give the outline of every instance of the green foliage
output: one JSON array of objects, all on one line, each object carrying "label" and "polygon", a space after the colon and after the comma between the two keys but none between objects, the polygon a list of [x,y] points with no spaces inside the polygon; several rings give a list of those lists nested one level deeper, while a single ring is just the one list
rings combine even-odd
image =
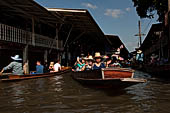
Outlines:
[{"label": "green foliage", "polygon": [[137,14],[142,18],[153,18],[153,17],[155,13],[155,11],[158,15],[159,16],[158,21],[163,22],[164,20],[165,14],[168,10],[168,0],[132,0],[134,4],[134,7],[136,7]]}]

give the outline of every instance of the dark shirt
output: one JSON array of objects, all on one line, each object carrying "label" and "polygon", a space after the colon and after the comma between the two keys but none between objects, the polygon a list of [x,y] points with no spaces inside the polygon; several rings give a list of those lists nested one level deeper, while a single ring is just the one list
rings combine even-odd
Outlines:
[{"label": "dark shirt", "polygon": [[97,66],[95,65],[97,64],[94,64],[93,69],[96,70],[103,68],[105,68],[105,64],[103,63],[101,63],[99,67]]},{"label": "dark shirt", "polygon": [[42,71],[44,70],[44,66],[42,65],[37,65],[36,68],[36,72],[37,74],[41,74],[45,72]]}]

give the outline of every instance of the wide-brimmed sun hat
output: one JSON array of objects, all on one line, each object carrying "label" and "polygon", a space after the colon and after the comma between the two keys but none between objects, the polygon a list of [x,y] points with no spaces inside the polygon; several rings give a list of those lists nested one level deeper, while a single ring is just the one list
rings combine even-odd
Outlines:
[{"label": "wide-brimmed sun hat", "polygon": [[104,59],[108,59],[109,57],[106,55],[103,56]]},{"label": "wide-brimmed sun hat", "polygon": [[159,56],[153,53],[151,56],[151,58],[157,58]]},{"label": "wide-brimmed sun hat", "polygon": [[139,53],[139,54],[143,52],[140,50],[138,50],[137,53]]},{"label": "wide-brimmed sun hat", "polygon": [[82,58],[84,55],[84,53],[81,53]]},{"label": "wide-brimmed sun hat", "polygon": [[94,58],[102,58],[102,57],[100,53],[101,52],[96,52]]},{"label": "wide-brimmed sun hat", "polygon": [[18,57],[20,56],[18,55],[14,55],[16,56],[11,56],[12,59],[16,61],[21,61],[23,59]]},{"label": "wide-brimmed sun hat", "polygon": [[93,57],[90,55],[88,58],[88,60],[93,60]]},{"label": "wide-brimmed sun hat", "polygon": [[88,58],[87,57],[83,57],[82,60],[88,60]]}]

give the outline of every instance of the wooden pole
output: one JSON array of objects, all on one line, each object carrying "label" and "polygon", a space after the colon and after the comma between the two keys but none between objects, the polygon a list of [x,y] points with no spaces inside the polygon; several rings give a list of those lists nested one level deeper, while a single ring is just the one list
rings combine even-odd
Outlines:
[{"label": "wooden pole", "polygon": [[[59,43],[58,38],[59,40],[58,36],[59,38],[59,28],[57,27],[58,25],[56,23],[56,35],[54,39],[52,40],[54,40],[50,46],[49,55],[51,53],[54,43],[58,43],[57,44],[57,49],[59,49]],[[57,39],[57,42],[56,41]]]},{"label": "wooden pole", "polygon": [[66,45],[68,45],[67,42],[70,36],[73,26],[71,26],[70,30],[66,39],[64,46],[65,49]]},{"label": "wooden pole", "polygon": [[28,53],[28,43],[23,50],[23,69],[25,74],[29,74],[29,66]]},{"label": "wooden pole", "polygon": [[69,52],[69,46],[67,44],[67,50],[66,55],[67,53],[66,57],[67,61],[67,68],[69,65],[69,56],[68,58]]},{"label": "wooden pole", "polygon": [[32,17],[32,43],[35,47],[35,24],[34,17]]},{"label": "wooden pole", "polygon": [[170,0],[168,0],[168,13],[170,10]]},{"label": "wooden pole", "polygon": [[[58,36],[59,38],[58,34],[59,30],[56,26],[56,35],[57,45],[57,49],[59,49],[59,39]],[[57,27],[57,24],[56,25]]]},{"label": "wooden pole", "polygon": [[134,36],[139,36],[139,48],[142,44],[142,40],[141,37],[145,35],[146,34],[142,34],[141,31],[141,23],[142,22],[138,21],[139,33]]},{"label": "wooden pole", "polygon": [[44,64],[46,62],[47,64],[48,58],[48,50],[45,50],[44,55]]},{"label": "wooden pole", "polygon": [[[170,22],[169,16],[170,18],[169,14],[170,10],[170,0],[168,0],[168,25],[169,31],[168,29],[169,33],[169,37],[168,35],[169,41],[170,39],[170,25],[169,20]],[[170,46],[168,49],[168,57],[170,61]],[[170,41],[168,42],[170,45]]]},{"label": "wooden pole", "polygon": [[81,34],[79,35],[76,37],[75,37],[73,41],[68,44],[69,46],[71,44],[80,38],[81,36],[85,34],[85,32],[81,32],[83,33],[79,33]]},{"label": "wooden pole", "polygon": [[138,21],[139,29],[139,45],[140,47],[142,43],[141,38],[141,23],[142,22]]}]

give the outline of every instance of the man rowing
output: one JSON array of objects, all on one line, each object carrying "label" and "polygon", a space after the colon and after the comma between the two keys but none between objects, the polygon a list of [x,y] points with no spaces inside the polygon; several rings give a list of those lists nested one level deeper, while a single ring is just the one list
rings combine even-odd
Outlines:
[{"label": "man rowing", "polygon": [[23,70],[22,61],[21,63],[22,59],[18,57],[20,56],[18,55],[13,56],[15,57],[11,56],[11,57],[13,60],[9,65],[5,67],[1,70],[0,74],[1,76],[3,72],[7,70],[12,69],[12,74],[17,75],[23,75]]}]

